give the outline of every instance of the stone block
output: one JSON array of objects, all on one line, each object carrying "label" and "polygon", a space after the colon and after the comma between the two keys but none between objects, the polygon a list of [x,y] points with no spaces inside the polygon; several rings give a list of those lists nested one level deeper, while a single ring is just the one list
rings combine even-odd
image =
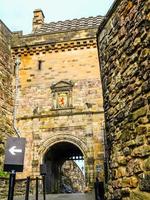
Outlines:
[{"label": "stone block", "polygon": [[149,156],[150,154],[150,146],[146,145],[148,146],[145,145],[143,146],[141,146],[134,149],[131,155],[134,157],[142,157]]},{"label": "stone block", "polygon": [[132,188],[136,188],[138,184],[138,179],[135,177],[123,177],[122,182],[122,187],[124,188],[128,187]]},{"label": "stone block", "polygon": [[137,120],[138,118],[146,115],[147,111],[147,107],[143,107],[139,109],[133,113],[132,117],[133,121]]},{"label": "stone block", "polygon": [[150,157],[144,161],[144,167],[146,171],[150,171]]},{"label": "stone block", "polygon": [[127,142],[124,144],[128,147],[136,146],[136,141],[135,140],[131,140]]},{"label": "stone block", "polygon": [[119,167],[116,172],[116,176],[117,178],[124,177],[127,175],[126,168],[127,167]]},{"label": "stone block", "polygon": [[87,160],[87,162],[89,165],[93,165],[94,161],[94,158],[93,157],[89,157]]},{"label": "stone block", "polygon": [[147,132],[147,128],[143,126],[138,126],[136,129],[136,133],[139,135],[145,135]]},{"label": "stone block", "polygon": [[123,176],[122,183],[122,188],[125,188],[130,187],[130,178],[124,177]]},{"label": "stone block", "polygon": [[125,117],[125,113],[126,112],[122,111],[120,112],[119,112],[115,118],[114,123],[117,124],[121,122]]},{"label": "stone block", "polygon": [[138,191],[139,190],[135,191],[131,191],[130,196],[130,200],[149,200],[150,198],[150,193]]},{"label": "stone block", "polygon": [[145,144],[144,143],[144,136],[137,136],[135,140],[135,143],[137,146]]},{"label": "stone block", "polygon": [[149,123],[149,120],[146,115],[145,117],[143,116],[141,117],[137,120],[137,124],[139,124],[143,125]]},{"label": "stone block", "polygon": [[150,80],[149,80],[145,82],[144,82],[142,86],[142,92],[144,93],[148,93],[150,90]]},{"label": "stone block", "polygon": [[122,188],[121,191],[123,198],[125,196],[129,196],[130,194],[130,190],[127,186],[126,188]]},{"label": "stone block", "polygon": [[138,174],[144,171],[143,166],[143,160],[141,160],[137,159],[136,161],[135,159],[134,166],[133,170],[135,174]]},{"label": "stone block", "polygon": [[117,161],[119,165],[126,165],[127,163],[126,158],[123,156],[118,156]]},{"label": "stone block", "polygon": [[147,137],[147,144],[150,145],[150,137]]},{"label": "stone block", "polygon": [[145,191],[150,192],[150,173],[146,174],[143,174],[143,176],[140,181],[139,187],[141,191]]},{"label": "stone block", "polygon": [[113,168],[117,168],[118,166],[118,162],[116,161],[112,161],[111,163],[110,161],[110,166],[113,170]]},{"label": "stone block", "polygon": [[117,189],[115,190],[114,191],[114,192],[112,196],[112,199],[115,200],[121,200],[122,198],[121,189]]},{"label": "stone block", "polygon": [[142,107],[144,107],[144,106],[146,102],[144,98],[142,97],[139,98],[134,101],[133,102],[130,110],[133,111],[134,111]]},{"label": "stone block", "polygon": [[123,150],[124,155],[127,156],[131,154],[131,149],[129,147],[125,147]]},{"label": "stone block", "polygon": [[131,136],[131,131],[127,130],[123,130],[120,138],[122,143],[125,144],[125,142],[130,140]]},{"label": "stone block", "polygon": [[138,185],[138,179],[135,177],[131,177],[130,180],[130,187],[136,188]]},{"label": "stone block", "polygon": [[38,160],[32,160],[32,166],[33,168],[38,166],[39,162]]}]

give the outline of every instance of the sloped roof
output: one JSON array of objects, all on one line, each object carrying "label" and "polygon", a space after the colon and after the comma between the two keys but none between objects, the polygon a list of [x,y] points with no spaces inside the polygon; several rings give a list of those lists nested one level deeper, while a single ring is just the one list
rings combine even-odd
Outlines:
[{"label": "sloped roof", "polygon": [[95,16],[97,17],[92,17],[76,19],[70,20],[60,21],[56,22],[44,23],[41,28],[34,31],[34,33],[49,33],[64,32],[80,30],[85,29],[94,28],[98,28],[102,21],[104,17],[100,16]]}]

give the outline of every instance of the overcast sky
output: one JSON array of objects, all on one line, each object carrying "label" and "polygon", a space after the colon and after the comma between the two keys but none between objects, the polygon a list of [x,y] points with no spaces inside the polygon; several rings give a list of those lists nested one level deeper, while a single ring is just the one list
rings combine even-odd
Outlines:
[{"label": "overcast sky", "polygon": [[11,31],[18,31],[22,30],[24,34],[30,33],[32,29],[32,24],[33,12],[34,10],[39,8],[43,10],[45,17],[45,22],[48,23],[52,21],[57,21],[61,20],[62,21],[67,19],[71,19],[85,17],[101,15],[103,16],[105,15],[112,4],[114,0],[0,0],[0,18],[7,26]]}]

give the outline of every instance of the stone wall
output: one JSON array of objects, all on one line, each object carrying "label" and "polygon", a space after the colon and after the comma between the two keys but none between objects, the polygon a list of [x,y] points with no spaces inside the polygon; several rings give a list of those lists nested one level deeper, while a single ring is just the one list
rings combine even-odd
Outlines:
[{"label": "stone wall", "polygon": [[77,192],[76,193],[80,192],[84,192],[85,190],[85,181],[84,170],[83,172],[84,168],[83,166],[83,169],[79,169],[82,167],[79,167],[75,161],[71,160],[70,161],[66,161],[62,166],[61,173],[63,174],[62,183],[63,184],[69,185],[72,188],[73,192]]},{"label": "stone wall", "polygon": [[13,134],[12,123],[13,100],[12,97],[12,63],[10,50],[11,34],[11,33],[8,28],[4,25],[2,21],[0,21],[0,171],[3,163],[4,146],[4,142],[7,136]]},{"label": "stone wall", "polygon": [[106,123],[107,149],[107,153],[109,153],[109,176],[107,184],[108,188],[107,199],[121,199],[126,200],[130,199],[139,200],[146,200],[150,199],[150,118],[150,67],[148,64],[148,56],[149,52],[148,48],[149,40],[148,42],[149,21],[150,17],[148,11],[149,1],[137,0],[139,1],[131,0],[114,1],[114,5],[108,13],[103,23],[100,27],[97,35],[98,39],[99,55],[104,98],[104,106]]},{"label": "stone wall", "polygon": [[[15,183],[14,192],[14,196],[21,196],[23,200],[25,198],[26,190],[26,183],[27,179],[16,179]],[[1,200],[6,200],[8,198],[9,182],[9,178],[0,177],[0,196]],[[36,180],[32,178],[30,179],[29,188],[29,195],[31,195],[35,194],[36,190]],[[41,177],[37,177],[39,178],[38,185],[38,190],[40,194],[43,192],[42,180]]]},{"label": "stone wall", "polygon": [[1,184],[0,191],[0,195],[1,199],[6,199],[7,195],[8,195],[8,191],[9,185],[8,186],[9,182],[9,179],[8,178],[4,178],[0,177],[0,186]]}]

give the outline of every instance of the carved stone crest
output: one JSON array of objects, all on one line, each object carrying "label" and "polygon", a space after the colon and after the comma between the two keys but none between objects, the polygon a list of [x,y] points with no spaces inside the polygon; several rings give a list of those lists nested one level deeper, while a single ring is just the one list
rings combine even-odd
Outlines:
[{"label": "carved stone crest", "polygon": [[55,84],[54,83],[51,87],[51,89],[53,96],[53,109],[62,109],[71,108],[72,106],[72,93],[73,83],[70,81],[60,81]]}]

